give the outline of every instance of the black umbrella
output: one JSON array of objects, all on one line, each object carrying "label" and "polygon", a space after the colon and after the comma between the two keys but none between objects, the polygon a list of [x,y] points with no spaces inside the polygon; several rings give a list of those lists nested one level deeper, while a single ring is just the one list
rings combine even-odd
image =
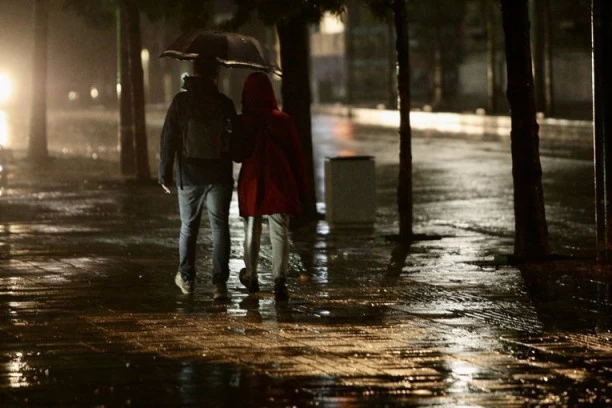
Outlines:
[{"label": "black umbrella", "polygon": [[273,61],[270,55],[256,38],[236,33],[206,30],[196,30],[178,37],[166,50],[161,53],[160,57],[169,57],[181,60],[193,60],[199,57],[215,57],[220,64],[229,67],[239,67],[272,72],[280,75],[281,70]]}]

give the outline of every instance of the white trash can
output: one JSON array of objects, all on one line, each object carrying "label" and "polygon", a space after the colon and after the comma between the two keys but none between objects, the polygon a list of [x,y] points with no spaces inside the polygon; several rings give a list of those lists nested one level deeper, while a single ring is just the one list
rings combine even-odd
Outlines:
[{"label": "white trash can", "polygon": [[375,201],[376,192],[375,173],[375,161],[373,156],[351,156],[347,157],[337,157],[327,158],[325,164],[325,190],[326,220],[331,227],[367,228],[373,226],[375,219],[376,206]]}]

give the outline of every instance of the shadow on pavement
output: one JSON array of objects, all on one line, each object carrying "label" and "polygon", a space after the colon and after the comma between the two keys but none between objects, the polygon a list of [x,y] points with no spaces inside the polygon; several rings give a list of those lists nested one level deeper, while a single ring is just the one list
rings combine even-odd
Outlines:
[{"label": "shadow on pavement", "polygon": [[527,264],[523,264],[518,266],[525,283],[528,294],[545,329],[549,331],[586,331],[599,332],[612,330],[612,273],[603,271],[611,267],[587,261],[561,261]]}]

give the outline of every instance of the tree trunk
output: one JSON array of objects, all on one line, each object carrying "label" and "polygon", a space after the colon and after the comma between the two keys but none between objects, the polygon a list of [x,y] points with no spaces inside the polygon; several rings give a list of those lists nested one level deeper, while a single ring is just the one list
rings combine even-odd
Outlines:
[{"label": "tree trunk", "polygon": [[442,61],[441,37],[440,28],[441,27],[437,26],[434,28],[433,61],[433,95],[431,105],[434,110],[441,110],[444,106],[444,69]]},{"label": "tree trunk", "polygon": [[553,100],[552,47],[552,28],[550,4],[550,0],[531,0],[532,12],[534,20],[534,37],[533,42],[534,46],[533,55],[534,60],[535,82],[536,102],[537,110],[543,112],[547,116],[553,115]]},{"label": "tree trunk", "polygon": [[117,37],[118,57],[117,61],[118,65],[118,82],[121,86],[121,90],[119,96],[119,131],[120,163],[121,173],[124,175],[133,175],[135,170],[134,133],[134,124],[132,112],[132,85],[130,79],[129,49],[128,22],[125,4],[119,4],[117,7]]},{"label": "tree trunk", "polygon": [[515,238],[514,253],[519,259],[528,260],[541,259],[550,255],[549,243],[541,179],[542,173],[539,155],[539,128],[536,118],[536,112],[530,43],[529,27],[528,0],[501,0],[503,26],[505,37],[505,49],[508,79],[507,96],[511,111],[511,145],[513,169],[515,228]]},{"label": "tree trunk", "polygon": [[542,9],[540,0],[529,0],[529,8],[531,20],[531,40],[532,56],[534,80],[534,88],[536,107],[537,112],[544,112],[545,106],[544,71],[543,40],[544,37],[543,32],[544,29]]},{"label": "tree trunk", "polygon": [[551,8],[549,0],[542,0],[543,16],[543,51],[544,57],[543,61],[544,89],[544,98],[545,102],[544,111],[547,117],[554,115],[554,94],[553,61],[552,30],[553,24],[551,18]]},{"label": "tree trunk", "polygon": [[310,69],[309,58],[310,52],[308,26],[304,18],[296,17],[276,27],[279,38],[281,62],[283,72],[281,92],[283,111],[290,115],[294,120],[300,139],[306,167],[306,172],[311,190],[310,197],[306,197],[303,203],[303,210],[298,223],[316,219],[317,215],[316,206],[316,183],[314,175],[314,161],[311,126],[311,108]]},{"label": "tree trunk", "polygon": [[396,38],[395,46],[397,54],[398,70],[397,81],[398,85],[400,123],[399,134],[400,138],[399,155],[399,176],[397,192],[397,198],[399,217],[399,237],[401,241],[408,241],[412,239],[413,233],[412,167],[411,134],[410,116],[411,104],[409,37],[406,4],[406,0],[394,0],[392,4],[393,9]]},{"label": "tree trunk", "polygon": [[345,26],[345,53],[346,67],[345,90],[345,103],[348,109],[350,118],[351,114],[352,106],[354,102],[353,91],[354,73],[353,75],[354,67],[354,60],[355,56],[352,31],[353,25],[350,5],[347,10],[347,14]]},{"label": "tree trunk", "polygon": [[150,172],[148,160],[148,152],[145,117],[145,106],[143,72],[141,53],[142,48],[140,28],[140,14],[137,4],[132,0],[126,0],[127,9],[129,38],[129,48],[130,76],[132,87],[132,111],[134,122],[135,153],[136,163],[136,176],[138,180],[150,180]]},{"label": "tree trunk", "polygon": [[612,68],[612,56],[608,50],[612,41],[612,6],[609,0],[592,0],[592,18],[593,104],[594,151],[596,230],[597,257],[599,261],[609,262],[612,258],[612,176],[612,142],[612,99],[612,83],[609,78]]},{"label": "tree trunk", "polygon": [[47,50],[49,17],[48,0],[35,0],[33,12],[34,36],[33,58],[32,79],[32,89],[30,127],[28,151],[29,156],[34,162],[39,161],[44,161],[48,159],[47,138]]},{"label": "tree trunk", "polygon": [[146,100],[150,103],[164,103],[165,101],[163,90],[164,79],[163,79],[165,71],[164,68],[167,59],[157,58],[165,48],[166,44],[168,44],[165,40],[167,30],[166,25],[169,24],[167,16],[160,25],[159,29],[155,31],[153,40],[150,46],[150,58],[149,62],[150,76],[149,92]]},{"label": "tree trunk", "polygon": [[488,93],[488,109],[490,113],[497,113],[499,109],[498,104],[496,56],[497,52],[496,45],[496,39],[495,20],[493,0],[484,0],[486,28],[487,38],[486,36],[487,48],[487,71]]},{"label": "tree trunk", "polygon": [[397,58],[395,55],[395,45],[394,38],[395,30],[391,13],[385,20],[388,28],[388,76],[387,80],[388,92],[388,96],[387,109],[393,110],[398,109],[397,80]]}]

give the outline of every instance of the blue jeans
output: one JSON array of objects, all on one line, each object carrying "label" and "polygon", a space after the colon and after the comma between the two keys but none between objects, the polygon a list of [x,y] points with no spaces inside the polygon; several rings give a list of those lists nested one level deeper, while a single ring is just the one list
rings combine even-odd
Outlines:
[{"label": "blue jeans", "polygon": [[197,241],[204,204],[208,212],[208,217],[212,233],[213,256],[212,275],[212,284],[227,282],[229,275],[230,239],[229,228],[229,211],[233,189],[233,184],[212,184],[199,186],[186,186],[178,189],[178,198],[181,224],[179,240],[179,270],[184,281],[193,281],[196,274],[195,262]]}]

